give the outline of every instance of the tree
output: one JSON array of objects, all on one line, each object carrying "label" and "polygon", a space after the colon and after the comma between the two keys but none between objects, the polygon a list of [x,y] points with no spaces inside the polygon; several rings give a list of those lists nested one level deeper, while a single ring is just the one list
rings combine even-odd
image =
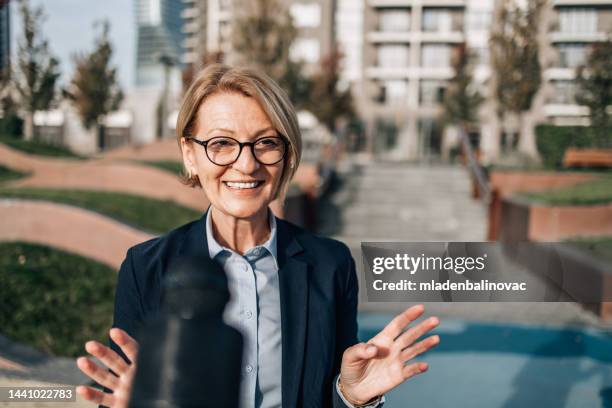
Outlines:
[{"label": "tree", "polygon": [[117,109],[123,98],[123,94],[117,82],[117,69],[110,66],[113,49],[108,37],[109,29],[109,22],[103,21],[100,35],[96,39],[93,51],[89,54],[79,54],[74,56],[75,70],[69,88],[65,93],[77,110],[86,129],[97,128],[98,144],[99,149],[104,149],[104,132],[103,119],[108,113]]},{"label": "tree", "polygon": [[479,107],[483,101],[483,97],[480,94],[473,86],[473,67],[470,60],[470,54],[465,43],[456,48],[456,53],[453,59],[452,64],[454,75],[449,82],[443,101],[443,121],[448,124],[459,125],[465,126],[473,123],[477,121],[477,115]]},{"label": "tree", "polygon": [[301,74],[301,64],[290,59],[290,48],[297,35],[291,16],[284,2],[277,0],[241,0],[237,8],[239,12],[234,25],[232,41],[234,50],[238,53],[239,62],[255,66],[263,71],[278,83],[282,88],[286,90],[293,103],[298,107],[302,105],[308,88],[307,80]]},{"label": "tree", "polygon": [[23,36],[18,42],[16,71],[14,78],[14,84],[20,99],[19,104],[25,114],[24,139],[33,140],[34,126],[33,116],[36,110],[48,110],[54,99],[56,82],[60,75],[58,60],[50,54],[47,40],[42,35],[41,27],[44,16],[42,8],[30,8],[27,0],[19,0],[19,13],[22,20]]},{"label": "tree", "polygon": [[546,0],[529,0],[525,6],[518,5],[519,0],[508,0],[499,3],[496,13],[495,29],[491,35],[490,42],[492,65],[495,83],[495,94],[498,104],[500,117],[505,121],[507,111],[519,117],[521,123],[519,145],[519,150],[531,156],[536,156],[535,138],[532,125],[528,122],[526,116],[539,89],[542,81],[542,69],[539,59],[538,31],[540,26],[540,19]]},{"label": "tree", "polygon": [[578,91],[576,94],[576,99],[579,104],[589,107],[592,126],[600,128],[607,127],[612,127],[612,114],[610,111],[612,103],[612,37],[608,37],[606,41],[594,44],[588,57],[585,65],[578,67],[577,72],[577,79]]},{"label": "tree", "polygon": [[342,54],[338,49],[334,48],[326,57],[322,58],[320,65],[320,69],[310,78],[311,86],[305,108],[314,114],[320,122],[326,126],[332,132],[336,131],[336,124],[338,119],[343,119],[352,120],[355,116],[355,110],[350,88],[340,89],[340,65],[342,58]]}]

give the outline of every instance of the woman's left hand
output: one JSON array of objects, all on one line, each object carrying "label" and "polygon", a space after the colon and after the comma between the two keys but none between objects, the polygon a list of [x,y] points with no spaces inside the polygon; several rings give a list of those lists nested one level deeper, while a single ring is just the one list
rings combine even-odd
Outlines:
[{"label": "woman's left hand", "polygon": [[380,332],[366,343],[359,343],[347,349],[343,354],[340,377],[340,387],[345,398],[354,405],[361,405],[387,392],[411,377],[424,372],[429,368],[425,362],[419,362],[408,364],[406,362],[430,349],[439,343],[439,336],[434,335],[415,343],[421,336],[439,325],[439,318],[431,317],[404,331],[409,324],[423,314],[424,310],[423,305],[417,305],[409,308],[397,316]]}]

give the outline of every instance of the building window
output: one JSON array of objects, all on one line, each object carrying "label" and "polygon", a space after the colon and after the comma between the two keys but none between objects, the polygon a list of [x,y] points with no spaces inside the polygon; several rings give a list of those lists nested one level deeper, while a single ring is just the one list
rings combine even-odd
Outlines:
[{"label": "building window", "polygon": [[560,32],[572,34],[589,34],[597,32],[597,12],[595,9],[583,8],[561,8],[559,14]]},{"label": "building window", "polygon": [[423,12],[422,31],[427,32],[452,32],[452,18],[450,10],[444,9],[425,9]]},{"label": "building window", "polygon": [[422,46],[422,66],[425,67],[442,68],[450,66],[451,56],[451,50],[448,45],[440,44],[428,44]]},{"label": "building window", "polygon": [[398,68],[407,67],[409,63],[409,47],[402,45],[382,45],[377,48],[378,60],[378,66],[386,68]]},{"label": "building window", "polygon": [[466,31],[487,31],[491,28],[492,18],[492,12],[489,10],[470,10],[467,15],[467,20]]},{"label": "building window", "polygon": [[303,61],[307,63],[316,63],[319,61],[320,53],[320,44],[318,40],[313,38],[297,38],[291,46],[290,51],[290,57],[292,61]]},{"label": "building window", "polygon": [[403,9],[382,9],[379,14],[379,31],[388,32],[404,32],[410,30],[410,14],[409,10]]},{"label": "building window", "polygon": [[560,67],[567,68],[575,68],[585,63],[586,57],[586,49],[585,45],[581,44],[563,44],[558,46],[559,54],[559,61]]},{"label": "building window", "polygon": [[576,85],[574,81],[554,81],[552,84],[554,89],[554,93],[552,98],[551,103],[558,104],[575,104]]},{"label": "building window", "polygon": [[408,85],[407,81],[403,80],[389,80],[382,82],[379,86],[379,92],[375,99],[378,103],[383,104],[392,105],[397,104],[401,104],[406,102],[408,91]]},{"label": "building window", "polygon": [[295,27],[300,28],[311,28],[320,26],[321,16],[321,8],[319,4],[315,3],[293,3],[291,6],[290,11]]},{"label": "building window", "polygon": [[420,103],[423,105],[435,105],[443,102],[446,86],[446,85],[443,81],[435,80],[422,80],[420,83]]}]

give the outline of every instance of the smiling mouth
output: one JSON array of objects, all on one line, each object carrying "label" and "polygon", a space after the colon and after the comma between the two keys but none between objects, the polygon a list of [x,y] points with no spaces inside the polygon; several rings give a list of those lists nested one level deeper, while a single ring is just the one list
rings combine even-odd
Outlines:
[{"label": "smiling mouth", "polygon": [[258,188],[260,186],[264,183],[263,181],[241,182],[240,182],[223,181],[223,184],[227,186],[228,188],[238,190],[245,190]]}]

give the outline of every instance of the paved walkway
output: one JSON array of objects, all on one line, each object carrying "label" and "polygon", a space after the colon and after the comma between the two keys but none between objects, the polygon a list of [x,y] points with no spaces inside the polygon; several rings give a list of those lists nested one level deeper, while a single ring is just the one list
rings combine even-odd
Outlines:
[{"label": "paved walkway", "polygon": [[97,213],[71,206],[48,202],[6,199],[0,199],[0,241],[20,241],[33,242],[51,246],[94,259],[107,265],[114,269],[118,269],[126,254],[127,248],[151,238],[150,235]]}]

